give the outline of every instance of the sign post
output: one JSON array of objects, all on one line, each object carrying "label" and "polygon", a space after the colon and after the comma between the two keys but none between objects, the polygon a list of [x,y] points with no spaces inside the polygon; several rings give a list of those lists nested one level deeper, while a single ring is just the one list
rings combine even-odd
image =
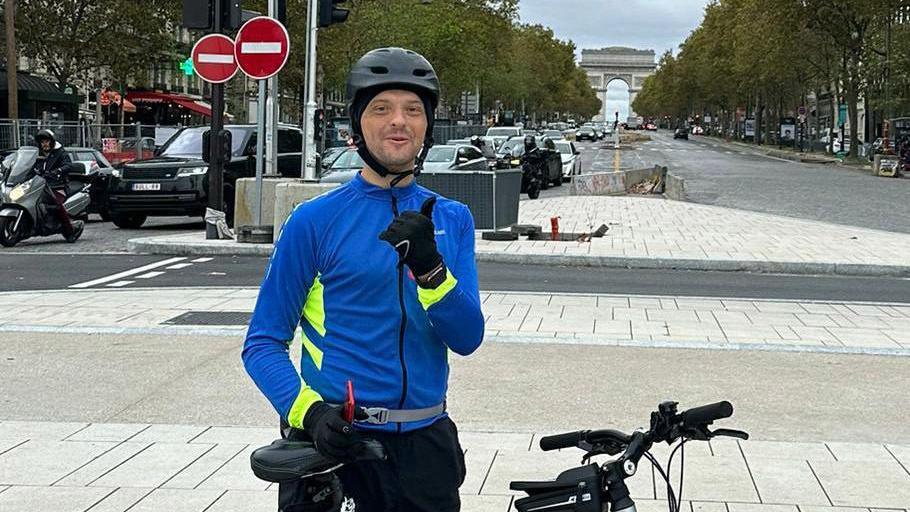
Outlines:
[{"label": "sign post", "polygon": [[261,15],[248,21],[239,30],[234,47],[234,52],[238,66],[249,77],[259,82],[259,97],[257,109],[257,134],[256,194],[255,213],[257,225],[262,225],[262,183],[264,167],[264,146],[266,131],[266,97],[267,80],[277,74],[287,62],[290,46],[289,36],[285,27],[275,19]]}]

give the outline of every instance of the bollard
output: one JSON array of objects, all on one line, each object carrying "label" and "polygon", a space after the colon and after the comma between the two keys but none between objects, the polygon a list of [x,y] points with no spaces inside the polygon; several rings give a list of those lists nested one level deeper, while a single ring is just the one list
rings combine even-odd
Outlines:
[{"label": "bollard", "polygon": [[555,216],[550,218],[551,224],[551,241],[555,241],[559,240],[559,217]]}]

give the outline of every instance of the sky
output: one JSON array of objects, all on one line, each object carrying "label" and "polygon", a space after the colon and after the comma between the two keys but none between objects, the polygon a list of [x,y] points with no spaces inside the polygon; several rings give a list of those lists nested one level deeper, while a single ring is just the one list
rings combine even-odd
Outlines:
[{"label": "sky", "polygon": [[[519,15],[522,23],[540,24],[551,28],[559,39],[573,41],[576,46],[578,59],[582,49],[593,49],[611,46],[623,46],[655,50],[657,58],[668,49],[676,53],[678,46],[701,21],[705,6],[710,0],[519,0]],[[615,80],[608,88],[607,112],[619,111],[622,119],[628,116],[628,96],[627,85]]]}]

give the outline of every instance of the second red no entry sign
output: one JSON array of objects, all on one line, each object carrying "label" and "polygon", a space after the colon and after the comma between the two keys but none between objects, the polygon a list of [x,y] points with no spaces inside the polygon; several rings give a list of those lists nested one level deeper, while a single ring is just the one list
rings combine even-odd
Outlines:
[{"label": "second red no entry sign", "polygon": [[247,21],[240,29],[235,40],[234,55],[237,63],[242,71],[251,78],[258,80],[263,80],[271,77],[278,73],[286,64],[289,54],[289,36],[285,27],[275,19],[269,17],[261,16]]}]

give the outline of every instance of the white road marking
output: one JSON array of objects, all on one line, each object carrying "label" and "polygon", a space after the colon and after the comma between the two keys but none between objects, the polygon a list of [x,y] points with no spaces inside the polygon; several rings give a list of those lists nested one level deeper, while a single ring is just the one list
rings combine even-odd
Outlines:
[{"label": "white road marking", "polygon": [[108,287],[123,287],[134,283],[134,281],[118,281],[105,285]]},{"label": "white road marking", "polygon": [[193,265],[193,263],[180,263],[166,267],[167,270],[179,270]]},{"label": "white road marking", "polygon": [[281,43],[273,42],[261,42],[257,43],[245,42],[241,44],[241,53],[246,54],[273,54],[281,52]]},{"label": "white road marking", "polygon": [[193,263],[203,263],[208,262],[213,260],[215,258],[207,257],[201,257],[203,258],[198,258],[193,260],[189,260]]},{"label": "white road marking", "polygon": [[97,285],[108,283],[119,280],[126,277],[144,273],[157,268],[179,262],[187,259],[183,257],[174,257],[154,263],[101,278],[69,286],[69,288],[88,288]]},{"label": "white road marking", "polygon": [[163,271],[153,271],[135,277],[138,279],[149,279],[165,274],[165,272]]},{"label": "white road marking", "polygon": [[234,64],[234,55],[218,54],[199,54],[198,59],[199,63],[224,64]]}]

